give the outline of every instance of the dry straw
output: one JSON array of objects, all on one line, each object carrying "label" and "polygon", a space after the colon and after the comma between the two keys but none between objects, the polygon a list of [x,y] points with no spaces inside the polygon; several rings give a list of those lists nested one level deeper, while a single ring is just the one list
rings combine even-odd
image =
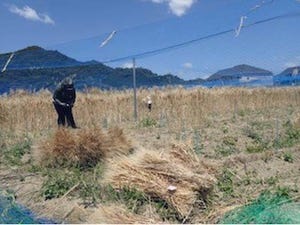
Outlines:
[{"label": "dry straw", "polygon": [[98,128],[75,130],[60,128],[55,131],[53,135],[46,139],[39,142],[34,148],[34,158],[41,164],[45,166],[64,166],[77,165],[81,167],[88,167],[96,165],[99,162],[116,155],[124,155],[129,154],[132,150],[131,144],[124,135],[121,129],[117,128],[110,129],[107,133],[104,133]]},{"label": "dry straw", "polygon": [[[143,150],[128,157],[123,157],[118,160],[111,161],[109,166],[105,175],[105,182],[110,183],[114,188],[119,189],[126,187],[135,188],[145,193],[155,199],[156,198],[162,199],[175,209],[182,218],[189,216],[194,207],[201,207],[197,202],[198,198],[204,203],[207,199],[207,195],[211,190],[216,179],[208,172],[207,165],[203,165],[192,156],[192,150],[174,146],[170,153],[168,152],[160,154],[156,151],[147,151]],[[170,185],[175,186],[176,190],[171,192],[167,189]]]},{"label": "dry straw", "polygon": [[6,120],[7,122],[8,112],[8,111],[6,107],[0,102],[0,125],[3,125]]},{"label": "dry straw", "polygon": [[126,209],[126,206],[118,204],[119,205],[113,204],[109,204],[111,205],[103,205],[98,209],[88,218],[88,222],[93,223],[99,223],[120,224],[161,224],[163,223],[157,214],[151,213],[151,216],[147,215],[147,216],[135,214],[130,212]]}]

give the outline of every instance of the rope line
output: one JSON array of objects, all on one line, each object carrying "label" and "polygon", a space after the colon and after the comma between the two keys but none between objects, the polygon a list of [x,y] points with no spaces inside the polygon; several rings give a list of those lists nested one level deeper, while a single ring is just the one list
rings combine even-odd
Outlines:
[{"label": "rope line", "polygon": [[[182,47],[201,41],[226,34],[229,33],[234,32],[237,30],[234,28],[212,34],[201,37],[191,40],[183,42],[178,44],[172,45],[165,47],[136,54],[120,57],[114,59],[103,61],[101,61],[102,64],[116,62],[130,59],[135,58],[139,58],[156,55],[161,53]],[[249,28],[254,26],[257,25],[269,22],[280,19],[290,18],[294,17],[298,17],[300,16],[300,12],[291,12],[293,13],[289,13],[260,20],[253,23],[246,25],[242,25],[243,29]]]}]

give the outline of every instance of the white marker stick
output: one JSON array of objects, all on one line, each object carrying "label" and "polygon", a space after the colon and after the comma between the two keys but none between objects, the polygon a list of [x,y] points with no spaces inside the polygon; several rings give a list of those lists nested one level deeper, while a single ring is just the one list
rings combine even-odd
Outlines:
[{"label": "white marker stick", "polygon": [[238,37],[243,26],[245,18],[246,19],[248,18],[245,16],[241,16],[240,21],[239,27],[236,29],[236,33],[235,37]]},{"label": "white marker stick", "polygon": [[12,53],[8,59],[1,72],[3,72],[1,73],[5,72],[7,67],[11,61],[14,55],[14,53]]},{"label": "white marker stick", "polygon": [[113,37],[116,33],[116,31],[114,31],[101,43],[100,47],[102,47],[106,45]]}]

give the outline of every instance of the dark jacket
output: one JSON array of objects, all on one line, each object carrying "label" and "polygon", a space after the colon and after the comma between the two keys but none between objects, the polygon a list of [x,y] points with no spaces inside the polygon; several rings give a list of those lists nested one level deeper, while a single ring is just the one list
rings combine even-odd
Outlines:
[{"label": "dark jacket", "polygon": [[73,106],[74,102],[75,104],[76,96],[76,92],[73,84],[70,85],[60,84],[56,89],[53,95],[53,97],[54,103],[58,104],[65,103],[70,105]]}]

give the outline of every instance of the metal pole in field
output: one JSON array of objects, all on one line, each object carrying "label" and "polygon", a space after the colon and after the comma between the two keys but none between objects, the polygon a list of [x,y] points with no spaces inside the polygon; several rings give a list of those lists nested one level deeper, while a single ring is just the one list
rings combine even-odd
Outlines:
[{"label": "metal pole in field", "polygon": [[135,58],[131,59],[133,60],[133,82],[134,98],[134,118],[136,122],[137,120],[137,103],[136,88],[136,65]]}]

